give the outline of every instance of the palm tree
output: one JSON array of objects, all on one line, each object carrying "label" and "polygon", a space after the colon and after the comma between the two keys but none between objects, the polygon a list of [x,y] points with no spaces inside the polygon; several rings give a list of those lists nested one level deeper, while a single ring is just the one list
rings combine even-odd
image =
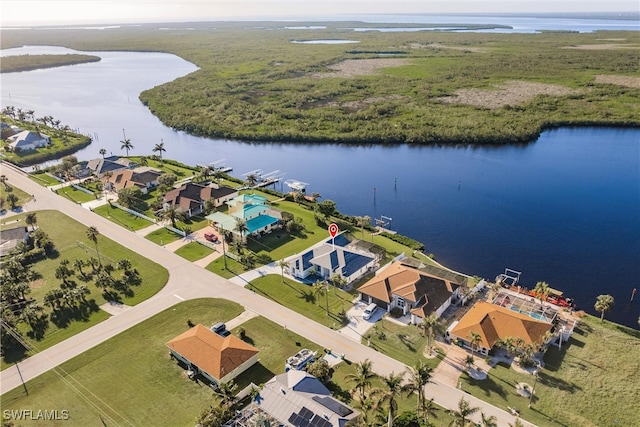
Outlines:
[{"label": "palm tree", "polygon": [[104,159],[107,152],[107,150],[103,148],[102,147],[99,151],[99,153],[102,157]]},{"label": "palm tree", "polygon": [[498,427],[497,420],[496,416],[486,416],[482,411],[481,414],[481,420],[480,425],[483,427]]},{"label": "palm tree", "polygon": [[417,413],[423,410],[425,403],[424,388],[431,380],[433,373],[433,368],[429,367],[422,361],[418,361],[413,368],[409,368],[409,378],[407,383],[402,386],[402,391],[406,392],[410,395],[415,392],[417,395],[417,404],[416,409]]},{"label": "palm tree", "polygon": [[236,224],[234,228],[234,231],[238,232],[240,234],[241,240],[245,241],[244,240],[244,237],[245,233],[249,231],[246,221],[246,220],[239,218],[236,219]]},{"label": "palm tree", "polygon": [[540,282],[537,282],[533,290],[534,294],[538,297],[539,300],[541,305],[547,298],[551,290],[549,286],[546,282],[542,281],[538,281]]},{"label": "palm tree", "polygon": [[4,185],[5,189],[8,190],[10,186],[9,187],[8,180],[8,179],[6,175],[2,174],[1,176],[0,174],[0,183]]},{"label": "palm tree", "polygon": [[311,290],[311,294],[315,300],[319,295],[323,295],[326,289],[326,284],[319,280],[315,280],[317,281],[312,285]]},{"label": "palm tree", "polygon": [[600,311],[601,313],[601,321],[603,321],[604,316],[605,312],[609,311],[614,305],[614,297],[608,294],[603,295],[599,295],[594,306],[595,310]]},{"label": "palm tree", "polygon": [[454,418],[449,426],[463,427],[467,427],[467,418],[471,415],[477,412],[480,409],[477,407],[471,407],[469,402],[463,399],[465,398],[461,396],[458,406],[458,411],[450,410],[449,412]]},{"label": "palm tree", "polygon": [[427,344],[430,351],[433,347],[433,340],[437,334],[442,333],[444,329],[444,325],[434,312],[432,314],[424,318],[421,327],[425,336],[428,338]]},{"label": "palm tree", "polygon": [[247,175],[246,179],[247,179],[248,184],[250,187],[254,187],[257,183],[258,179],[258,176],[254,173],[250,173],[252,174]]},{"label": "palm tree", "polygon": [[162,139],[161,138],[161,143],[155,145],[155,147],[151,150],[154,152],[158,152],[159,154],[159,155],[161,162],[163,158],[162,153],[167,151],[166,150],[164,147],[164,144]]},{"label": "palm tree", "polygon": [[356,223],[357,225],[361,227],[362,238],[364,241],[364,225],[369,224],[370,224],[371,218],[368,216],[357,216],[355,217]]},{"label": "palm tree", "polygon": [[[356,364],[356,372],[353,374],[349,374],[345,376],[345,380],[354,383],[354,389],[359,391],[360,402],[366,401],[366,389],[370,387],[373,379],[378,376],[372,371],[372,362],[368,359],[365,360]],[[321,283],[320,281],[315,283]]]},{"label": "palm tree", "polygon": [[10,193],[6,195],[6,200],[9,204],[11,208],[11,209],[15,209],[19,200],[17,196],[13,193]]},{"label": "palm tree", "polygon": [[32,226],[32,230],[35,230],[35,226],[37,223],[36,213],[35,212],[31,212],[27,214],[25,218],[25,223]]},{"label": "palm tree", "polygon": [[220,399],[222,405],[228,408],[231,407],[236,398],[234,392],[237,386],[233,380],[224,383],[218,384],[218,389],[214,392]]},{"label": "palm tree", "polygon": [[98,237],[100,234],[96,227],[92,226],[89,226],[86,232],[87,238],[95,244],[96,251],[99,265],[102,266],[100,256],[98,249]]},{"label": "palm tree", "polygon": [[289,263],[284,259],[282,259],[278,261],[277,264],[281,269],[281,273],[282,283],[284,283],[284,269],[288,267],[289,267]]},{"label": "palm tree", "polygon": [[176,221],[185,219],[185,214],[180,207],[174,204],[170,204],[163,210],[161,214],[161,218],[166,221],[167,220],[171,221],[172,227],[176,228]]},{"label": "palm tree", "polygon": [[469,332],[469,336],[471,344],[472,354],[475,354],[475,351],[479,348],[479,344],[483,341],[481,335],[473,331]]},{"label": "palm tree", "polygon": [[475,360],[473,356],[471,355],[467,355],[464,361],[464,364],[468,371],[475,363]]},{"label": "palm tree", "polygon": [[130,139],[126,138],[125,132],[123,128],[123,140],[120,141],[122,145],[121,144],[121,149],[125,149],[126,150],[126,154],[128,157],[129,153],[129,150],[131,150],[135,148],[132,143]]},{"label": "palm tree", "polygon": [[387,427],[393,427],[394,412],[397,408],[397,404],[396,399],[402,388],[401,384],[403,379],[402,375],[396,375],[392,372],[389,376],[383,378],[386,388],[387,389],[377,389],[374,393],[380,396],[378,403],[380,405],[385,403],[388,404],[388,410]]}]

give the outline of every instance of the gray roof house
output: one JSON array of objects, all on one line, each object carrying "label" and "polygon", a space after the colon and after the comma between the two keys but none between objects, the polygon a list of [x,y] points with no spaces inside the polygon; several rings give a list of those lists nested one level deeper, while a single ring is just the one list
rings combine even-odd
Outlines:
[{"label": "gray roof house", "polygon": [[15,248],[18,243],[22,241],[26,241],[28,237],[28,230],[26,226],[22,226],[12,228],[3,230],[0,234],[0,257],[5,255],[14,248]]},{"label": "gray roof house", "polygon": [[304,371],[290,370],[285,373],[276,376],[266,383],[255,400],[256,407],[274,417],[284,426],[293,427],[307,426],[312,427],[342,427],[349,421],[358,417],[359,413],[345,404],[332,397],[330,392],[318,379]]},{"label": "gray roof house", "polygon": [[25,130],[9,137],[8,140],[10,145],[14,151],[25,151],[32,150],[36,148],[43,147],[49,144],[50,140],[49,136],[42,134],[30,131]]},{"label": "gray roof house", "polygon": [[290,273],[295,277],[302,279],[308,277],[312,270],[322,278],[327,279],[335,274],[339,274],[349,284],[358,279],[376,267],[377,258],[374,254],[352,248],[350,242],[343,233],[333,238],[301,254],[289,262]]},{"label": "gray roof house", "polygon": [[126,158],[120,158],[117,156],[111,156],[109,157],[93,159],[88,162],[86,166],[91,172],[94,175],[100,178],[107,172],[113,173],[116,171],[123,169],[132,169],[138,166],[138,164]]}]

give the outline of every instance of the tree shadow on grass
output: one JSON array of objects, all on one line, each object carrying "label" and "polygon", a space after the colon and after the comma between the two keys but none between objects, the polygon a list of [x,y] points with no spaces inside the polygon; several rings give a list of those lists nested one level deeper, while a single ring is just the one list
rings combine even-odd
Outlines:
[{"label": "tree shadow on grass", "polygon": [[72,321],[81,321],[86,322],[90,319],[91,314],[100,310],[99,306],[96,304],[95,300],[91,299],[77,307],[64,307],[54,310],[50,315],[51,322],[59,328],[66,328]]},{"label": "tree shadow on grass", "polygon": [[345,390],[341,386],[330,380],[326,386],[331,392],[331,394],[339,400],[349,405],[352,399],[351,394],[351,390]]},{"label": "tree shadow on grass", "polygon": [[543,370],[539,375],[539,379],[538,381],[548,387],[571,393],[572,394],[579,391],[583,389],[574,383],[570,383],[560,378],[554,377],[546,374]]},{"label": "tree shadow on grass", "polygon": [[396,334],[396,335],[402,344],[404,344],[407,349],[413,353],[416,353],[416,349],[410,339],[407,338],[407,335],[400,333]]},{"label": "tree shadow on grass", "polygon": [[275,373],[266,368],[261,362],[257,362],[248,369],[241,374],[234,380],[238,387],[238,391],[243,389],[252,383],[259,385],[265,383],[275,375]]},{"label": "tree shadow on grass", "polygon": [[472,378],[465,372],[463,374],[464,378],[467,383],[480,389],[486,397],[497,395],[504,400],[507,401],[508,394],[508,390],[515,387],[515,385],[491,374],[490,372],[484,380],[476,380]]},{"label": "tree shadow on grass", "polygon": [[316,298],[311,291],[302,291],[301,295],[297,297],[301,299],[308,303],[312,303],[312,304],[316,302]]}]

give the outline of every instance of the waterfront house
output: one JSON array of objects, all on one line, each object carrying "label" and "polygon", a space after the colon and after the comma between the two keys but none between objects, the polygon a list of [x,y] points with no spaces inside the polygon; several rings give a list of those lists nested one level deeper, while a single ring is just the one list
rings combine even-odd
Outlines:
[{"label": "waterfront house", "polygon": [[285,373],[275,376],[264,385],[254,403],[258,409],[267,413],[279,421],[281,425],[290,427],[307,426],[330,427],[342,427],[359,416],[358,412],[350,407],[334,398],[331,393],[318,379],[304,371],[290,370]]},{"label": "waterfront house", "polygon": [[374,303],[386,311],[391,311],[394,307],[402,310],[403,315],[410,315],[410,323],[418,323],[433,313],[439,317],[450,306],[453,301],[458,299],[458,292],[460,284],[420,270],[400,261],[396,261],[383,269],[378,271],[374,277],[358,288],[359,298],[368,303]]},{"label": "waterfront house", "polygon": [[202,325],[197,325],[166,343],[170,350],[171,357],[176,359],[184,365],[190,373],[189,376],[200,376],[207,380],[213,387],[230,381],[249,368],[258,361],[258,349],[232,335],[223,337]]},{"label": "waterfront house", "polygon": [[138,164],[126,158],[120,158],[117,156],[109,156],[109,157],[93,159],[87,162],[86,167],[90,172],[90,173],[99,178],[102,178],[107,172],[114,173],[117,171],[127,169],[132,169],[137,168]]},{"label": "waterfront house", "polygon": [[34,150],[34,149],[47,146],[50,142],[49,136],[39,133],[25,130],[9,137],[8,138],[9,145],[14,152],[23,151]]},{"label": "waterfront house", "polygon": [[289,261],[290,274],[300,279],[306,279],[313,271],[320,279],[328,279],[337,273],[348,285],[377,267],[377,257],[372,253],[355,248],[343,233],[324,242],[297,256]]},{"label": "waterfront house", "polygon": [[147,194],[148,190],[157,186],[158,186],[158,179],[162,174],[162,172],[156,169],[148,167],[138,167],[134,169],[120,169],[113,173],[105,183],[106,188],[113,191],[118,191],[122,189],[136,187],[140,189],[143,194]]},{"label": "waterfront house", "polygon": [[[233,237],[244,241],[248,235],[258,238],[265,233],[270,233],[273,229],[280,227],[281,223],[282,215],[280,211],[274,209],[267,205],[267,200],[265,197],[253,194],[243,194],[237,196],[226,202],[228,206],[228,214],[221,212],[216,212],[205,217],[210,221],[212,226],[222,232],[230,232],[235,236]],[[244,221],[246,225],[247,231],[241,234],[236,230],[236,226],[239,221]]]},{"label": "waterfront house", "polygon": [[226,201],[238,195],[238,191],[235,189],[215,184],[203,185],[189,182],[167,192],[164,197],[163,204],[166,207],[172,205],[177,207],[187,214],[188,218],[203,211],[205,201],[213,199],[215,206],[220,206]]},{"label": "waterfront house", "polygon": [[477,301],[459,321],[453,322],[446,332],[445,337],[463,346],[472,349],[471,337],[472,333],[480,335],[480,342],[473,349],[486,356],[502,340],[508,337],[517,337],[522,339],[526,345],[536,343],[543,345],[547,332],[552,330],[552,324],[529,316],[499,305],[483,301]]}]

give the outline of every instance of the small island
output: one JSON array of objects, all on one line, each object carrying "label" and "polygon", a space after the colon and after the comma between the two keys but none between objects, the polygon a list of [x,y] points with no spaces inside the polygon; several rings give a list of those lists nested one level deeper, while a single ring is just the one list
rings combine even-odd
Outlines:
[{"label": "small island", "polygon": [[27,55],[9,56],[3,57],[0,67],[0,73],[6,73],[28,71],[39,69],[59,67],[84,63],[97,62],[102,59],[98,56],[78,54],[50,55]]}]

